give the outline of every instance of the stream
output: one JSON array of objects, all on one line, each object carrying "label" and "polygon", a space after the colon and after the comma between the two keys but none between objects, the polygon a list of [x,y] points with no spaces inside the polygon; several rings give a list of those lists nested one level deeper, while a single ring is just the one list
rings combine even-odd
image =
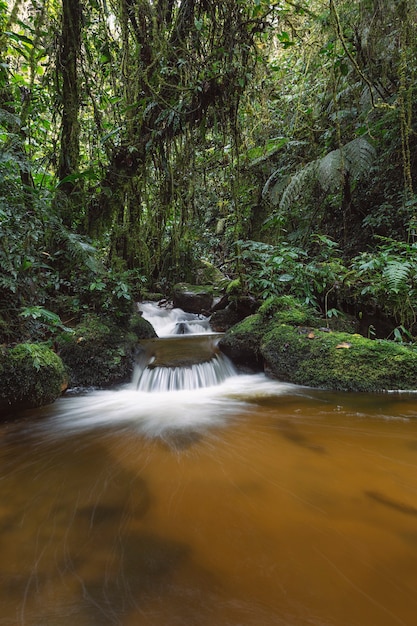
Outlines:
[{"label": "stream", "polygon": [[415,626],[417,622],[417,395],[407,392],[372,394],[335,393],[295,386],[266,378],[263,374],[240,374],[217,349],[217,337],[199,317],[145,305],[142,312],[153,324],[160,338],[145,343],[131,384],[105,391],[74,390],[47,407],[27,411],[0,426],[0,626]]}]

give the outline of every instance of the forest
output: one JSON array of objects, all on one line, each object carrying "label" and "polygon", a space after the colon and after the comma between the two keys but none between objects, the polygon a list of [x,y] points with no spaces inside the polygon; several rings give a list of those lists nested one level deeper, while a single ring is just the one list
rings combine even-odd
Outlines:
[{"label": "forest", "polygon": [[197,283],[203,267],[212,266],[222,273],[235,297],[249,295],[260,303],[274,296],[291,295],[313,306],[325,319],[350,314],[363,321],[365,335],[412,343],[417,332],[417,220],[416,169],[417,7],[414,0],[223,0],[7,0],[0,0],[0,329],[2,347],[28,342],[52,342],[91,312],[116,317],[122,325],[134,302],[155,292],[168,299],[177,282]]}]

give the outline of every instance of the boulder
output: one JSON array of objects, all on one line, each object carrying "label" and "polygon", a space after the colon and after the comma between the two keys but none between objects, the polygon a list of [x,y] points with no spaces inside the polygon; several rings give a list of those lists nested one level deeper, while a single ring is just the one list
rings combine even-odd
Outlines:
[{"label": "boulder", "polygon": [[[219,343],[219,348],[237,364],[265,370],[268,375],[283,381],[331,390],[376,392],[386,390],[407,389],[412,390],[417,389],[417,346],[413,344],[401,344],[387,340],[372,340],[355,333],[333,330],[313,309],[291,297],[286,296],[269,301],[260,307],[259,312],[245,319],[227,331]],[[349,326],[351,322],[347,320],[343,323]]]},{"label": "boulder", "polygon": [[257,371],[263,371],[263,358],[260,349],[262,339],[266,329],[259,314],[255,314],[248,317],[228,330],[219,342],[219,348],[225,354],[238,366],[251,369]]},{"label": "boulder", "polygon": [[107,319],[96,314],[87,314],[74,329],[74,333],[69,338],[66,334],[59,342],[59,353],[69,372],[69,387],[96,387],[103,388],[131,381],[139,340],[157,337],[151,324],[136,312],[131,318],[128,327],[118,326],[114,320]]},{"label": "boulder", "polygon": [[16,410],[41,406],[51,403],[64,391],[67,385],[67,374],[63,363],[59,356],[45,344],[35,344],[23,343],[10,348],[3,347],[0,351],[0,412],[4,415],[9,414],[12,409]]},{"label": "boulder", "polygon": [[215,332],[223,333],[239,322],[241,319],[237,312],[229,308],[220,309],[213,312],[210,318],[210,325],[211,329]]},{"label": "boulder", "polygon": [[262,338],[260,350],[264,359],[266,372],[275,378],[293,383],[333,390],[372,392],[386,390],[417,389],[417,346],[399,344],[388,340],[372,340],[356,334],[320,330],[315,328],[295,327],[285,324],[280,324],[269,330]]},{"label": "boulder", "polygon": [[188,283],[178,283],[173,288],[173,304],[174,308],[180,308],[187,312],[199,314],[206,314],[211,309],[213,302],[213,287],[210,285],[192,285]]}]

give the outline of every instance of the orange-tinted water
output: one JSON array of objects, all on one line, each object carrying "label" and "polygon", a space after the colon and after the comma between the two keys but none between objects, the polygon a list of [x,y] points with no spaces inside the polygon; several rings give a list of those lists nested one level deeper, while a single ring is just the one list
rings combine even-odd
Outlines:
[{"label": "orange-tinted water", "polygon": [[[417,395],[342,395],[284,387],[277,393],[253,393],[248,403],[216,417],[243,392],[229,389],[208,414],[203,413],[214,399],[204,392],[182,406],[183,395],[170,395],[166,411],[171,426],[163,425],[165,404],[143,406],[147,399],[138,394],[139,412],[127,411],[124,390],[100,396],[93,403],[87,398],[62,399],[50,409],[26,414],[23,420],[0,426],[0,626],[293,626],[416,626],[417,616]],[[178,402],[178,417],[171,407]]]}]

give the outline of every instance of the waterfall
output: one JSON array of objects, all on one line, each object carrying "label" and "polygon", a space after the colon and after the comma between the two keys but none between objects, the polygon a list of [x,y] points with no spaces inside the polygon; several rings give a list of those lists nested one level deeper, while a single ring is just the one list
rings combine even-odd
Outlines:
[{"label": "waterfall", "polygon": [[195,364],[187,366],[165,367],[157,367],[153,368],[149,366],[144,369],[137,383],[137,389],[141,391],[165,391],[188,390],[213,386],[219,384],[227,379],[227,378],[236,374],[234,367],[227,358],[220,354],[215,354],[210,361]]},{"label": "waterfall", "polygon": [[209,319],[203,316],[186,312],[178,308],[163,308],[152,302],[144,302],[139,304],[139,309],[145,319],[151,323],[159,337],[165,337],[180,334],[195,334],[210,333]]},{"label": "waterfall", "polygon": [[159,308],[155,303],[141,303],[139,308],[144,318],[150,322],[158,335],[158,339],[143,340],[132,384],[137,390],[146,392],[190,390],[215,386],[236,375],[237,371],[231,361],[219,351],[217,345],[221,334],[212,332],[210,328],[208,319],[195,314],[187,313],[180,309]]}]

